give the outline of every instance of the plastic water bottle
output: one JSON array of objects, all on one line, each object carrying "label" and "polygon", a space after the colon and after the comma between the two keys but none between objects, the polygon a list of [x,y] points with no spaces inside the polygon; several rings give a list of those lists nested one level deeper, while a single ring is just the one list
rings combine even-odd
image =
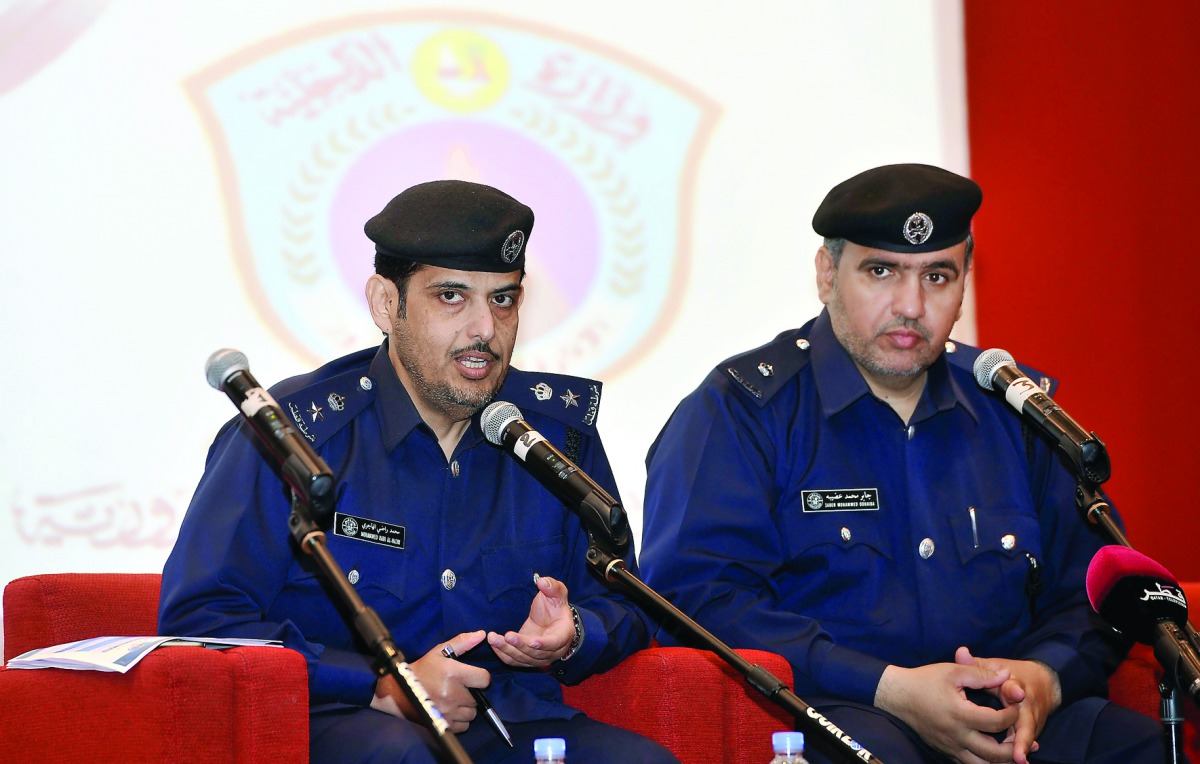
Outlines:
[{"label": "plastic water bottle", "polygon": [[772,743],[775,755],[770,764],[808,764],[803,754],[804,744],[804,733],[793,731],[780,731],[772,734]]},{"label": "plastic water bottle", "polygon": [[538,738],[533,742],[535,764],[564,764],[566,744],[564,738]]}]

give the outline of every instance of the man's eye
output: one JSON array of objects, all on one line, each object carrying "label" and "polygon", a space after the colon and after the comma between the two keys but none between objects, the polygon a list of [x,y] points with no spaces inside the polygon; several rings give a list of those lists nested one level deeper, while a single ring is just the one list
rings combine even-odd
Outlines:
[{"label": "man's eye", "polygon": [[884,266],[874,266],[870,268],[870,273],[874,276],[882,278],[890,273],[890,269]]},{"label": "man's eye", "polygon": [[450,303],[454,303],[461,302],[463,298],[460,292],[452,290],[447,290],[440,293],[440,298],[443,302]]},{"label": "man's eye", "polygon": [[500,307],[510,307],[515,304],[515,299],[513,295],[505,293],[507,294],[503,294],[495,295],[493,298],[493,303]]},{"label": "man's eye", "polygon": [[935,284],[944,284],[948,282],[948,278],[945,274],[939,273],[932,273],[927,276],[928,280]]}]

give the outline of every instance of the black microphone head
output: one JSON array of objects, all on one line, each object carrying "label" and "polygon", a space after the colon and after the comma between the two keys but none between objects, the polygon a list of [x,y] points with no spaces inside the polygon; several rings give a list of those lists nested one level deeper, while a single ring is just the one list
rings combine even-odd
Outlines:
[{"label": "black microphone head", "polygon": [[503,401],[495,401],[485,408],[481,417],[481,426],[487,440],[497,446],[503,446],[503,434],[505,429],[511,422],[524,420],[520,410],[513,404]]},{"label": "black microphone head", "polygon": [[215,351],[207,358],[205,365],[205,372],[208,383],[214,388],[220,390],[224,382],[234,373],[238,371],[248,371],[248,361],[245,355],[236,349],[223,348]]},{"label": "black microphone head", "polygon": [[985,389],[995,389],[994,382],[995,371],[1000,367],[1007,365],[1016,366],[1015,358],[1005,350],[994,348],[985,351],[977,357],[973,365],[973,372],[978,384]]},{"label": "black microphone head", "polygon": [[1186,626],[1188,611],[1186,597],[1178,582],[1164,566],[1143,554],[1122,545],[1110,545],[1101,548],[1090,562],[1086,577],[1086,590],[1093,609],[1115,628],[1130,637],[1146,644],[1154,644],[1156,624],[1170,620],[1181,627]]}]

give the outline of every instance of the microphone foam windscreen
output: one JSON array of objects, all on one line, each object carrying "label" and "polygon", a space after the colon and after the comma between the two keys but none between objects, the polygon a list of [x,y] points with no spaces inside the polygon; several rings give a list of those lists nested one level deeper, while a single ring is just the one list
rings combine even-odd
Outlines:
[{"label": "microphone foam windscreen", "polygon": [[248,371],[248,361],[245,355],[238,350],[226,348],[216,350],[207,358],[205,365],[206,379],[213,388],[220,390],[223,383],[236,371]]},{"label": "microphone foam windscreen", "polygon": [[978,356],[973,365],[973,372],[978,384],[985,389],[994,389],[992,380],[995,371],[998,367],[1006,365],[1016,365],[1015,360],[1007,351],[996,348],[985,351]]},{"label": "microphone foam windscreen", "polygon": [[1156,623],[1169,620],[1183,626],[1187,621],[1187,604],[1183,592],[1174,576],[1160,563],[1130,548],[1119,545],[1110,545],[1101,548],[1092,559],[1086,575],[1086,591],[1093,609],[1118,630],[1141,642],[1153,644]]},{"label": "microphone foam windscreen", "polygon": [[480,423],[487,440],[493,444],[499,446],[503,445],[503,435],[505,427],[511,422],[523,418],[519,409],[513,404],[503,401],[495,401],[485,408],[481,417]]}]

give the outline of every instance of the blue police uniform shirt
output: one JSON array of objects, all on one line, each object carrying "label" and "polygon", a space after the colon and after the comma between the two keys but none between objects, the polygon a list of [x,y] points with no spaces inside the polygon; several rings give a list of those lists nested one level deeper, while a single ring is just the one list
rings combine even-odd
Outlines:
[{"label": "blue police uniform shirt", "polygon": [[[976,656],[1039,660],[1059,673],[1064,702],[1103,691],[1121,652],[1096,630],[1084,586],[1087,565],[1104,540],[1074,508],[1074,477],[1046,443],[1024,432],[1020,418],[999,395],[980,389],[970,371],[978,350],[961,345],[929,367],[926,387],[908,425],[874,394],[832,331],[827,311],[802,328],[783,333],[771,343],[720,364],[677,408],[649,451],[641,566],[645,581],[729,645],[780,652],[794,668],[796,691],[872,704],[879,679],[888,663],[906,667],[953,661],[955,648],[966,644]],[[673,644],[672,634],[660,633],[659,640]]]},{"label": "blue police uniform shirt", "polygon": [[[606,669],[649,642],[650,625],[641,611],[586,570],[587,539],[578,519],[503,450],[485,441],[475,418],[448,462],[432,431],[422,421],[388,359],[386,340],[380,348],[353,354],[272,388],[273,397],[338,478],[336,513],[327,546],[365,603],[377,612],[410,663],[458,633],[484,629],[501,633],[521,628],[536,592],[534,574],[562,579],[581,618],[586,636],[575,655],[546,671],[514,669],[500,662],[486,642],[463,658],[492,672],[489,700],[506,721],[566,718],[578,713],[563,704],[560,681],[569,684]],[[306,657],[313,708],[344,704],[366,706],[371,700],[376,679],[370,656],[322,588],[321,575],[309,556],[299,551],[288,530],[290,507],[280,479],[256,449],[253,432],[238,418],[226,424],[209,451],[207,465],[164,569],[159,621],[160,634],[277,639]],[[568,439],[578,439],[580,467],[616,498],[615,482],[595,426],[601,384],[580,378],[510,370],[497,399],[515,403],[531,426],[570,455]],[[631,548],[626,562],[636,570]]]}]

